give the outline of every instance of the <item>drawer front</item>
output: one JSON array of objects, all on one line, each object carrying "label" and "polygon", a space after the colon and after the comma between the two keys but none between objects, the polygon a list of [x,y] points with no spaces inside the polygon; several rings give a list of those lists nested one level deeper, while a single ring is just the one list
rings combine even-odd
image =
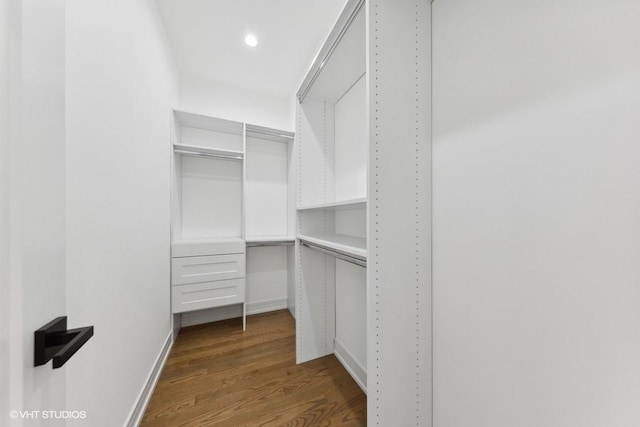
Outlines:
[{"label": "drawer front", "polygon": [[172,313],[178,313],[224,306],[232,304],[243,303],[245,299],[245,278],[240,279],[236,279],[190,284],[172,286]]},{"label": "drawer front", "polygon": [[177,258],[172,259],[172,285],[178,285],[198,283],[245,277],[245,258],[244,254],[230,254],[228,255],[202,256],[195,257]]}]

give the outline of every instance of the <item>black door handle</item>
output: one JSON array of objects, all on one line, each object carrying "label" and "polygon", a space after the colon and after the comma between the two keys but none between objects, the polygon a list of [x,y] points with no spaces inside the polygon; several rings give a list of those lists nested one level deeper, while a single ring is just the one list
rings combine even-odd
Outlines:
[{"label": "black door handle", "polygon": [[95,327],[91,326],[67,330],[67,317],[63,316],[55,319],[34,332],[34,366],[38,366],[46,364],[49,360],[53,359],[53,369],[59,368],[65,364],[93,335]]}]

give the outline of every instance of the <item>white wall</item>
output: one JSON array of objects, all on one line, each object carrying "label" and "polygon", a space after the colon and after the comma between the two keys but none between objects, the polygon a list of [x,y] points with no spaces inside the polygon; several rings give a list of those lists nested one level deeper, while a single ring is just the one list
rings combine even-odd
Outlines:
[{"label": "white wall", "polygon": [[294,130],[294,104],[287,98],[279,98],[254,92],[241,88],[233,87],[213,81],[209,81],[189,76],[181,76],[180,83],[180,98],[177,108],[184,111],[191,112],[269,127],[290,131]]},{"label": "white wall", "polygon": [[67,376],[67,407],[86,411],[91,426],[117,426],[125,423],[170,332],[169,284],[170,236],[170,109],[176,97],[176,82],[171,58],[155,6],[151,0],[118,0],[103,2],[67,1],[67,157],[66,172],[67,194],[67,302],[69,319],[73,326],[95,325],[95,335],[71,361]]},{"label": "white wall", "polygon": [[530,2],[451,0],[434,2],[433,24],[434,156],[434,426],[463,426],[630,427],[640,425],[640,168],[640,25],[640,2],[619,0],[604,2],[576,0]]}]

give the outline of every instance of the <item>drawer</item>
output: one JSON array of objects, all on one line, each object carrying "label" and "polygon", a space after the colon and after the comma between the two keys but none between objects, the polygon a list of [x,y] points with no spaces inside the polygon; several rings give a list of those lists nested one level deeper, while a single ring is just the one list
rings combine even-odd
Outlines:
[{"label": "drawer", "polygon": [[229,254],[227,255],[219,255],[178,258],[173,258],[172,263],[172,285],[179,285],[240,278],[245,276],[245,254]]},{"label": "drawer", "polygon": [[245,299],[245,278],[235,279],[180,285],[172,286],[172,313],[178,313],[224,306],[232,304],[243,303]]}]

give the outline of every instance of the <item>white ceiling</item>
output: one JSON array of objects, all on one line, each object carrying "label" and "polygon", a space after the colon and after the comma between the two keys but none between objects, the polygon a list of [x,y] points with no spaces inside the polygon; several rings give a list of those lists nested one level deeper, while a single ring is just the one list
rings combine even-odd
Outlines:
[{"label": "white ceiling", "polygon": [[[331,28],[344,5],[346,0],[156,0],[165,25],[182,78],[195,77],[278,97],[287,97],[296,92],[299,83],[317,50]],[[254,33],[258,40],[258,46],[252,49],[244,43],[246,33]]]}]

